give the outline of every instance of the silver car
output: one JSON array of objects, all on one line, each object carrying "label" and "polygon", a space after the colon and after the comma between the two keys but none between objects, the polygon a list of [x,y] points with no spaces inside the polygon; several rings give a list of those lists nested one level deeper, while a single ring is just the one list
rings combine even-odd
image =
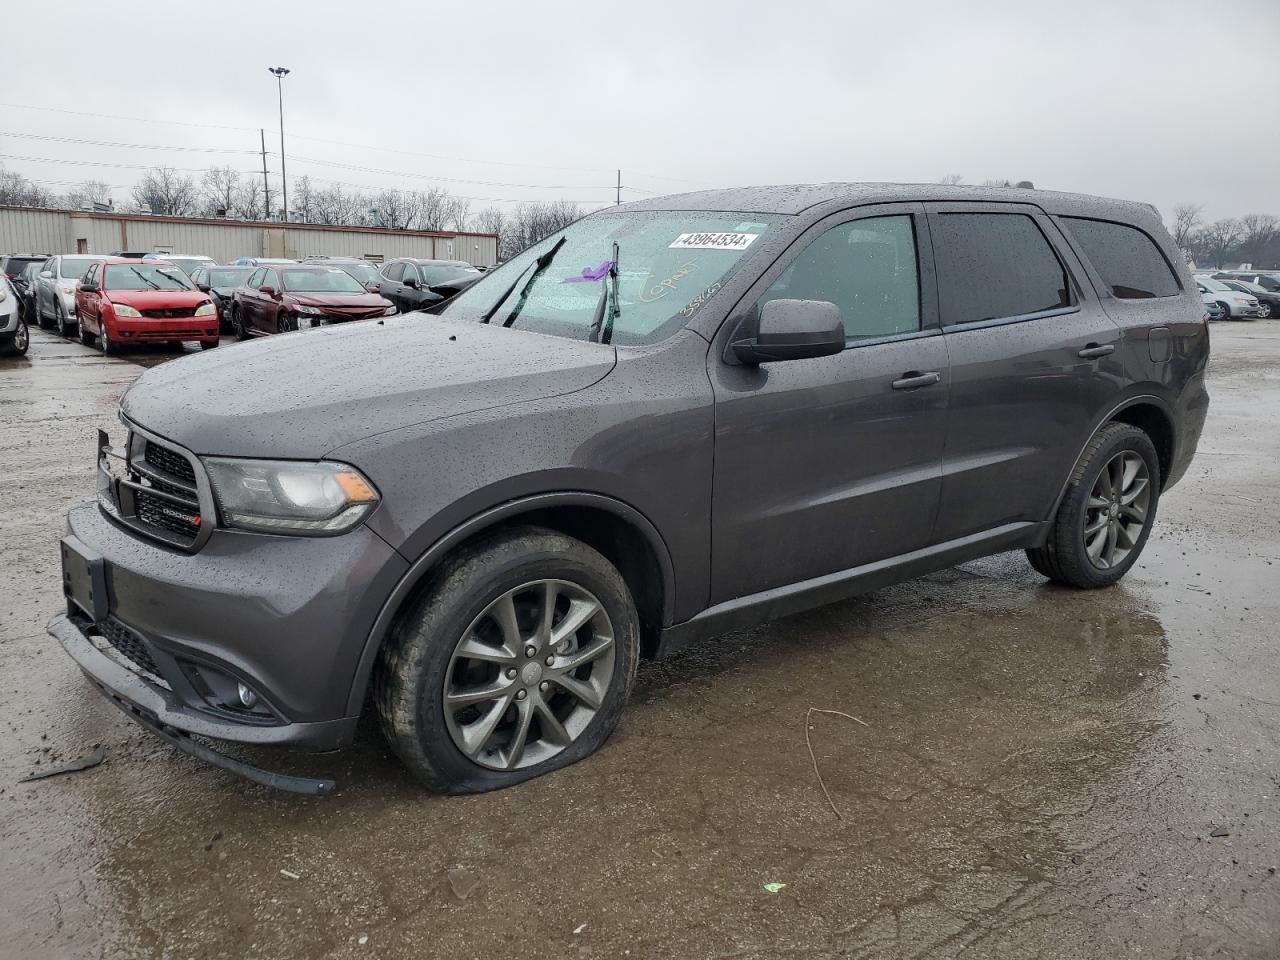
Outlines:
[{"label": "silver car", "polygon": [[98,256],[84,255],[65,255],[50,257],[37,277],[35,300],[35,316],[39,327],[56,326],[59,332],[68,337],[77,330],[75,299],[76,284],[93,263],[103,258]]}]

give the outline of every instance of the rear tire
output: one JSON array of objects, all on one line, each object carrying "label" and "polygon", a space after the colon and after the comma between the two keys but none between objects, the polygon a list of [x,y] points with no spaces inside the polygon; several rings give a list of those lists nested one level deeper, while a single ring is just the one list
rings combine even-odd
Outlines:
[{"label": "rear tire", "polygon": [[1055,582],[1084,589],[1108,586],[1122,578],[1139,557],[1154,523],[1161,485],[1160,464],[1154,447],[1146,432],[1127,424],[1115,422],[1105,425],[1086,447],[1074,470],[1044,546],[1027,550],[1028,559],[1035,570]]},{"label": "rear tire", "polygon": [[[628,586],[610,562],[586,544],[545,528],[525,527],[496,534],[460,550],[441,567],[380,651],[373,678],[373,697],[380,725],[392,748],[418,780],[434,791],[456,794],[475,793],[506,787],[574,763],[600,748],[615,727],[632,687],[639,651],[638,617]],[[570,615],[579,626],[559,635]],[[551,623],[542,617],[551,596]]]}]

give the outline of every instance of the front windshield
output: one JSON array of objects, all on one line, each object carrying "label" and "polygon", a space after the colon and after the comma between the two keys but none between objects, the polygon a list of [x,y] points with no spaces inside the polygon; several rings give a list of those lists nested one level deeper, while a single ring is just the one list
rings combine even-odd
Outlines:
[{"label": "front windshield", "polygon": [[461,264],[437,264],[423,263],[418,266],[427,286],[445,283],[461,278],[481,274],[478,269],[469,265]]},{"label": "front windshield", "polygon": [[103,288],[109,290],[144,290],[151,289],[174,290],[189,290],[194,288],[187,277],[177,266],[140,263],[136,264],[108,264],[104,271]]},{"label": "front windshield", "polygon": [[370,263],[361,262],[344,263],[337,265],[343,270],[363,285],[379,282],[380,278],[377,268]]},{"label": "front windshield", "polygon": [[1220,292],[1232,292],[1231,289],[1221,282],[1211,278],[1206,277],[1204,278],[1199,278],[1200,285],[1211,291]]},{"label": "front windshield", "polygon": [[343,269],[333,267],[316,269],[281,269],[282,283],[286,291],[297,293],[305,292],[324,293],[367,293],[365,287]]},{"label": "front windshield", "polygon": [[64,257],[59,263],[59,277],[66,279],[78,279],[82,277],[97,258],[80,258]]},{"label": "front windshield", "polygon": [[224,288],[238,286],[253,273],[255,268],[251,267],[221,267],[217,268],[209,268],[207,284],[213,288]]},{"label": "front windshield", "polygon": [[519,277],[519,283],[492,317],[493,324],[502,324],[516,307],[522,287],[533,274],[532,263],[563,237],[565,241],[548,267],[535,277],[513,325],[522,329],[588,340],[602,286],[608,276],[613,244],[618,243],[618,313],[613,323],[612,343],[636,345],[658,342],[685,325],[720,288],[748,254],[759,248],[760,239],[777,217],[757,214],[659,211],[597,214],[579,221],[535,244],[455,297],[441,313],[454,318],[481,317]]}]

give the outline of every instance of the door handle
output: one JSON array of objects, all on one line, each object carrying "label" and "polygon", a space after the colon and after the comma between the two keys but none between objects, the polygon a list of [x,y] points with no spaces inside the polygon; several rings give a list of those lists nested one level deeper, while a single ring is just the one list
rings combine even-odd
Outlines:
[{"label": "door handle", "polygon": [[1115,348],[1113,344],[1106,344],[1100,345],[1096,343],[1089,343],[1086,347],[1078,351],[1078,357],[1085,359],[1094,359],[1109,355],[1114,352]]},{"label": "door handle", "polygon": [[941,378],[939,372],[926,372],[922,373],[914,371],[906,372],[901,378],[893,381],[891,385],[894,390],[905,390],[916,389],[939,383]]}]

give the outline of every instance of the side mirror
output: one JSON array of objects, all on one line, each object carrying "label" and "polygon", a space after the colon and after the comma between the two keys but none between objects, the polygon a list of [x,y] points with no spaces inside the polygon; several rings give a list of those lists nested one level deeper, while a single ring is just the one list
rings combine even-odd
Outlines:
[{"label": "side mirror", "polygon": [[89,293],[95,293],[99,291],[99,284],[92,282],[82,282],[79,284],[79,288],[82,292]]},{"label": "side mirror", "polygon": [[746,364],[825,357],[842,352],[847,343],[840,309],[832,302],[787,299],[768,301],[762,308],[757,336],[732,342],[731,348],[738,361]]},{"label": "side mirror", "polygon": [[403,284],[410,289],[416,289],[418,286],[418,280],[414,277],[405,277],[403,280]]},{"label": "side mirror", "polygon": [[196,287],[202,292],[209,293],[211,289],[210,285],[204,282],[196,283]]},{"label": "side mirror", "polygon": [[258,288],[260,292],[270,297],[276,297],[276,291],[274,287],[269,284],[263,284]]}]

